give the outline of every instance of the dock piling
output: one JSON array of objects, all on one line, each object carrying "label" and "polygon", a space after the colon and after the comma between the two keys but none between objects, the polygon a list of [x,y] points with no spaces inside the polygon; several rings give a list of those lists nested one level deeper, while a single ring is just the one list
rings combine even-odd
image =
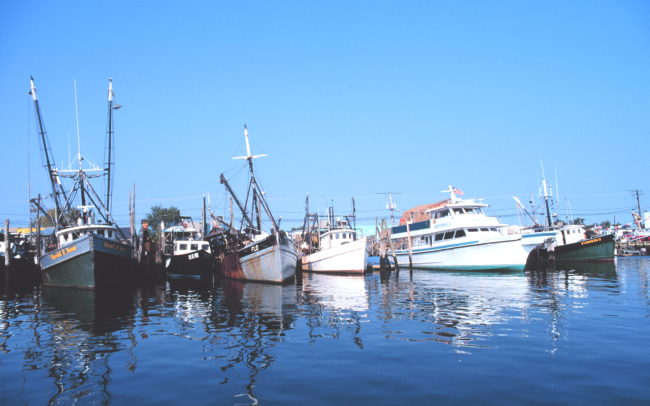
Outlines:
[{"label": "dock piling", "polygon": [[10,236],[9,229],[10,221],[9,219],[5,219],[5,245],[4,243],[5,251],[5,267],[7,270],[10,266]]}]

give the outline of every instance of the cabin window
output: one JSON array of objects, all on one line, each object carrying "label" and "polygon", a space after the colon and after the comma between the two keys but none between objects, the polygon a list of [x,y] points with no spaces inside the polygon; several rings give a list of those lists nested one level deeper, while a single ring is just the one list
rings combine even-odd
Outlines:
[{"label": "cabin window", "polygon": [[336,233],[335,235],[336,237],[334,238],[339,239],[340,236],[339,233]]},{"label": "cabin window", "polygon": [[464,230],[457,230],[455,236],[455,238],[459,238],[467,236],[466,235],[466,234]]},{"label": "cabin window", "polygon": [[198,244],[190,244],[190,250],[198,250]]},{"label": "cabin window", "polygon": [[443,218],[449,216],[449,211],[448,209],[446,210],[441,211],[436,214],[436,218]]},{"label": "cabin window", "polygon": [[72,233],[71,236],[72,236],[72,240],[75,240],[79,237],[74,233]]},{"label": "cabin window", "polygon": [[202,250],[208,251],[209,249],[209,245],[207,244],[202,244]]},{"label": "cabin window", "polygon": [[475,214],[474,209],[472,208],[465,208],[465,212],[468,214]]},{"label": "cabin window", "polygon": [[65,241],[68,241],[70,236],[70,235],[66,233],[67,234],[63,234],[63,237]]},{"label": "cabin window", "polygon": [[97,234],[101,236],[104,236],[104,231],[103,229],[99,229],[98,231],[97,229]]},{"label": "cabin window", "polygon": [[453,239],[454,233],[454,231],[452,231],[444,233],[444,240]]},{"label": "cabin window", "polygon": [[490,231],[496,232],[498,230],[495,228],[490,228]]},{"label": "cabin window", "polygon": [[112,234],[113,234],[112,230],[108,230],[108,237],[111,238],[112,238]]},{"label": "cabin window", "polygon": [[443,240],[444,233],[437,233],[435,236],[434,241],[439,241]]},{"label": "cabin window", "polygon": [[453,210],[454,214],[464,214],[463,209],[461,208],[454,208]]},{"label": "cabin window", "polygon": [[480,231],[476,228],[471,228],[466,230],[469,232],[476,232]]},{"label": "cabin window", "polygon": [[489,229],[487,228],[481,228],[480,231],[485,232],[489,232]]},{"label": "cabin window", "polygon": [[187,250],[187,244],[179,244],[179,250],[183,251],[186,250]]}]

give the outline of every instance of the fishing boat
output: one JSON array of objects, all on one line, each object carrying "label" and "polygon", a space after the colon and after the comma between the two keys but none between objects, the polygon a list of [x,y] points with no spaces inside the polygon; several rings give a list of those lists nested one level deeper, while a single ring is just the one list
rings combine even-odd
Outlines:
[{"label": "fishing boat", "polygon": [[212,258],[209,242],[203,241],[203,235],[201,231],[197,230],[191,217],[184,216],[180,216],[178,221],[173,225],[163,230],[161,240],[163,243],[163,264],[168,274],[184,275],[189,276],[201,276],[211,271],[212,267]]},{"label": "fishing boat", "polygon": [[[538,255],[540,259],[545,260],[552,258],[557,262],[566,261],[613,261],[615,257],[615,234],[598,235],[588,239],[584,225],[579,224],[572,224],[566,225],[557,219],[553,222],[551,212],[550,203],[552,196],[549,192],[545,177],[543,175],[540,193],[545,202],[546,210],[546,225],[535,224],[531,227],[522,230],[522,244],[526,249],[539,247]],[[519,207],[524,207],[516,198]]]},{"label": "fishing boat", "polygon": [[5,256],[9,255],[11,267],[14,269],[19,269],[30,272],[34,263],[33,253],[29,249],[30,246],[29,241],[27,236],[20,232],[14,233],[10,233],[9,237],[5,238],[4,232],[0,230],[0,272],[5,268]]},{"label": "fishing boat", "polygon": [[[113,110],[122,106],[114,104],[114,95],[111,81],[109,81],[108,104],[107,158],[103,169],[88,163],[86,169],[81,165],[85,159],[81,154],[80,145],[75,160],[65,169],[57,169],[44,127],[33,78],[30,93],[34,102],[44,167],[45,166],[53,193],[47,198],[54,203],[53,210],[47,210],[42,199],[31,199],[31,203],[39,213],[53,225],[54,230],[47,240],[44,249],[38,248],[38,253],[43,283],[48,286],[94,289],[98,287],[117,284],[133,277],[134,269],[133,245],[116,223],[111,214],[112,182],[111,173],[114,167]],[[105,175],[107,187],[104,201],[97,193],[89,179]],[[61,181],[66,178],[71,179],[74,183],[68,192]],[[72,169],[76,161],[77,168]],[[74,202],[80,203],[75,207]]]},{"label": "fishing boat", "polygon": [[[253,159],[267,155],[251,155],[248,132],[246,126],[244,130],[247,152],[247,156],[232,158],[247,160],[250,176],[246,198],[243,206],[222,173],[220,179],[237,204],[242,214],[241,226],[234,236],[236,243],[230,245],[224,255],[222,266],[224,276],[228,278],[264,282],[280,283],[295,276],[298,257],[294,243],[285,232],[281,231],[266,201],[265,194],[261,189],[255,175],[253,168]],[[270,233],[265,232],[262,228],[262,209],[265,213],[270,224]]]},{"label": "fishing boat", "polygon": [[400,225],[391,228],[391,237],[393,244],[397,245],[396,256],[399,265],[425,269],[456,270],[460,271],[475,270],[523,270],[530,250],[521,244],[521,234],[508,234],[505,230],[508,225],[502,224],[494,217],[487,216],[483,211],[489,205],[470,199],[459,199],[456,194],[463,195],[461,191],[450,186],[444,193],[450,193],[450,198],[443,200],[431,205],[420,206],[403,214]]},{"label": "fishing boat", "polygon": [[355,207],[353,198],[353,214],[342,219],[334,217],[334,208],[329,206],[327,217],[321,219],[318,214],[309,214],[309,196],[307,196],[306,205],[306,214],[303,224],[303,232],[301,236],[302,261],[302,270],[312,272],[341,273],[363,273],[367,270],[368,254],[365,236],[359,239],[355,225]]}]

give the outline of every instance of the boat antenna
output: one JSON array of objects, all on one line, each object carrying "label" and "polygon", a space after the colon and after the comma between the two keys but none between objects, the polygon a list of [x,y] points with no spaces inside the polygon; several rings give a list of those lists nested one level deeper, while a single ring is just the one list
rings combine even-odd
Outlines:
[{"label": "boat antenna", "polygon": [[79,168],[81,171],[81,162],[82,160],[80,150],[80,141],[79,130],[78,113],[77,94],[76,83],[76,79],[74,79],[75,99],[76,122],[77,131],[78,145],[78,153],[77,157],[79,164]]},{"label": "boat antenna", "polygon": [[386,209],[390,210],[391,212],[391,222],[393,228],[395,225],[394,216],[394,212],[396,209],[396,203],[392,201],[392,195],[396,194],[400,194],[402,193],[388,192],[385,192],[381,193],[376,193],[378,194],[382,194],[386,196],[388,201],[386,204]]},{"label": "boat antenna", "polygon": [[543,160],[542,162],[540,158],[542,169],[542,181],[543,195],[545,202],[546,206],[547,216],[548,226],[551,227],[552,223],[550,213],[548,198],[549,197],[547,189],[547,184],[545,178],[544,168],[543,165]]}]

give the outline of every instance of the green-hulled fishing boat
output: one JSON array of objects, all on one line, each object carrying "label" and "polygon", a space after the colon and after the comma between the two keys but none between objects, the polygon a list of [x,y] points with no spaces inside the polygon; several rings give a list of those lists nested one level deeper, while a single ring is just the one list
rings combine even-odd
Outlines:
[{"label": "green-hulled fishing boat", "polygon": [[[135,270],[133,244],[115,224],[110,212],[112,192],[112,183],[111,174],[114,164],[113,124],[112,120],[113,110],[122,106],[113,104],[114,96],[111,83],[109,83],[108,105],[109,111],[106,146],[107,156],[103,168],[87,164],[87,168],[82,167],[83,158],[79,147],[76,159],[66,169],[57,169],[44,127],[33,78],[30,93],[34,102],[44,165],[48,173],[52,191],[50,198],[54,205],[49,211],[45,208],[41,199],[32,199],[31,203],[55,228],[44,247],[38,247],[38,256],[44,284],[50,286],[92,289],[98,287],[117,284],[131,278]],[[90,183],[90,178],[105,176],[107,185],[105,199],[100,198]],[[74,181],[71,190],[66,192],[61,179],[68,178]],[[78,163],[77,168],[72,169],[74,162]],[[98,222],[95,215],[99,216]]]}]

